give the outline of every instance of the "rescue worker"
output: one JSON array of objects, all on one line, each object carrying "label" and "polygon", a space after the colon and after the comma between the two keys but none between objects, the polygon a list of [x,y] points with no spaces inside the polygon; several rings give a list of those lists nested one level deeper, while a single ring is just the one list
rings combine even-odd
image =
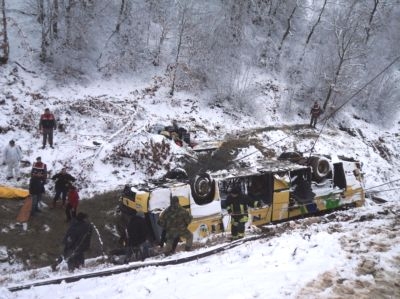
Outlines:
[{"label": "rescue worker", "polygon": [[91,238],[93,229],[92,225],[86,221],[88,215],[84,213],[78,213],[76,217],[68,229],[65,236],[63,241],[64,245],[64,251],[63,253],[64,257],[67,261],[69,272],[84,265],[84,252],[88,250],[90,247]]},{"label": "rescue worker", "polygon": [[190,252],[192,245],[193,239],[193,235],[187,228],[191,221],[192,217],[187,210],[180,206],[179,202],[179,198],[176,196],[172,196],[170,200],[170,206],[161,214],[159,219],[158,224],[164,228],[166,232],[166,245],[164,249],[164,254],[169,255],[175,252],[174,241],[178,238],[182,237],[186,239],[185,250]]},{"label": "rescue worker", "polygon": [[67,196],[68,202],[66,206],[65,212],[66,214],[66,221],[69,222],[74,218],[76,217],[77,209],[79,202],[79,195],[77,190],[75,186],[71,185],[70,184]]},{"label": "rescue worker", "polygon": [[20,147],[21,146],[16,145],[14,140],[10,140],[8,145],[4,148],[3,157],[3,164],[7,165],[7,172],[6,176],[7,180],[10,180],[15,176],[18,182],[20,179],[20,167],[19,165],[22,158],[22,151]]},{"label": "rescue worker", "polygon": [[36,162],[33,163],[31,172],[31,176],[39,178],[42,182],[43,185],[46,184],[47,178],[47,166],[46,164],[42,162],[41,158],[40,156],[36,158]]},{"label": "rescue worker", "polygon": [[51,148],[53,148],[53,130],[56,129],[56,121],[54,115],[51,113],[49,108],[46,108],[44,112],[45,113],[41,115],[39,125],[39,129],[43,136],[42,150],[46,147],[47,140]]},{"label": "rescue worker", "polygon": [[311,113],[310,127],[314,127],[315,129],[317,122],[318,118],[320,115],[322,111],[322,110],[318,102],[316,100],[312,108],[311,107],[310,115]]},{"label": "rescue worker", "polygon": [[245,234],[245,224],[248,220],[248,202],[245,196],[243,195],[239,186],[234,186],[232,189],[230,194],[228,195],[225,203],[227,208],[226,208],[228,212],[231,216],[231,232],[232,240],[243,238]]},{"label": "rescue worker", "polygon": [[32,177],[30,178],[29,187],[29,192],[31,196],[32,200],[32,204],[31,215],[33,215],[37,212],[40,212],[39,205],[42,199],[43,190],[43,186],[41,180],[37,177]]},{"label": "rescue worker", "polygon": [[62,202],[62,206],[64,207],[66,202],[67,194],[69,187],[71,183],[76,181],[75,177],[74,177],[68,173],[67,172],[66,168],[62,168],[62,170],[58,173],[53,176],[52,179],[56,181],[55,184],[55,195],[53,199],[53,207],[56,207],[56,202],[60,197],[61,194]]},{"label": "rescue worker", "polygon": [[[45,193],[45,189],[44,185],[46,184],[47,180],[47,166],[46,164],[42,162],[41,157],[37,157],[36,160],[37,161],[33,163],[31,173],[31,177],[35,177],[35,178],[39,179],[42,185],[42,193]],[[41,198],[43,197],[40,197],[38,202],[38,206],[41,205]]]},{"label": "rescue worker", "polygon": [[136,210],[133,210],[129,221],[126,229],[128,246],[127,256],[128,260],[132,258],[137,259],[143,260],[149,256],[149,235],[146,222],[144,218],[138,215]]}]

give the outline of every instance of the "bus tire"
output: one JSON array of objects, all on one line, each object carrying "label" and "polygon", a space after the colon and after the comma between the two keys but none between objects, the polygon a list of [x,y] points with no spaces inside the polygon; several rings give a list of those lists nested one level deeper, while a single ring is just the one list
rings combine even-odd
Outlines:
[{"label": "bus tire", "polygon": [[203,173],[199,175],[196,175],[194,179],[191,183],[191,187],[192,195],[196,204],[200,205],[204,205],[209,203],[213,201],[215,193],[215,180],[212,179],[210,175],[206,173]]},{"label": "bus tire", "polygon": [[330,161],[325,158],[312,156],[309,163],[312,168],[313,174],[313,179],[317,182],[319,182],[326,178],[331,171]]}]

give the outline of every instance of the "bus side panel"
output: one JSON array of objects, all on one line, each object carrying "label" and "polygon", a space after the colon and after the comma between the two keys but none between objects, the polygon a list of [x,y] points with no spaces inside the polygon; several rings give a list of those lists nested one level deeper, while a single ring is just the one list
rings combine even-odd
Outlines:
[{"label": "bus side panel", "polygon": [[222,222],[221,214],[216,214],[211,216],[199,218],[194,218],[190,224],[189,224],[188,228],[193,234],[193,240],[194,242],[199,241],[205,238],[210,236],[211,234],[220,233],[224,231],[224,226]]},{"label": "bus side panel", "polygon": [[249,212],[251,224],[257,226],[261,226],[271,222],[272,212],[272,205],[266,207],[254,209],[250,209]]},{"label": "bus side panel", "polygon": [[288,207],[289,203],[289,191],[283,191],[281,192],[275,192],[274,194],[272,210],[272,221],[276,221],[286,219],[289,217]]}]

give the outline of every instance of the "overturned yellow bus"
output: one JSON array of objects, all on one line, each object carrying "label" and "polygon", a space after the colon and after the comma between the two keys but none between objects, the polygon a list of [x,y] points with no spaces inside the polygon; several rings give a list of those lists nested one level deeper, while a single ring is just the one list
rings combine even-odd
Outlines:
[{"label": "overturned yellow bus", "polygon": [[249,220],[246,224],[247,229],[251,226],[261,226],[269,223],[280,222],[298,217],[307,216],[340,208],[362,206],[365,199],[361,163],[353,159],[339,156],[317,156],[303,157],[300,153],[283,153],[278,159],[261,161],[257,167],[245,168],[238,168],[211,173],[202,173],[189,180],[184,170],[175,170],[162,179],[137,186],[126,185],[120,198],[121,216],[119,231],[123,232],[125,223],[129,217],[130,211],[135,210],[144,216],[150,230],[153,234],[155,240],[159,242],[162,230],[157,223],[160,213],[169,206],[171,196],[178,196],[181,205],[189,211],[194,218],[188,228],[193,234],[195,243],[211,235],[223,232],[229,232],[230,217],[224,207],[224,203],[233,186],[239,186],[243,195],[259,203],[253,208],[249,208]]}]

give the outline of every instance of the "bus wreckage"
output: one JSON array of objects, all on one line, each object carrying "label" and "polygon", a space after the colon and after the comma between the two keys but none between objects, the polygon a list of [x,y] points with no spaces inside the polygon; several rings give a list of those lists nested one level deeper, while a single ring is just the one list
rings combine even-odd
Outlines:
[{"label": "bus wreckage", "polygon": [[278,159],[261,161],[257,167],[247,168],[239,168],[211,173],[202,173],[189,180],[184,170],[174,170],[161,180],[151,182],[138,186],[126,185],[120,198],[120,206],[121,214],[119,232],[123,232],[131,211],[135,210],[144,217],[155,242],[159,242],[162,234],[162,229],[157,223],[160,213],[169,206],[171,196],[178,196],[180,205],[189,211],[193,218],[188,228],[193,234],[193,242],[199,242],[212,235],[230,231],[230,217],[225,208],[224,203],[229,193],[233,187],[240,187],[243,195],[258,203],[253,208],[249,207],[249,219],[246,225],[246,230],[253,226],[261,226],[271,223],[281,222],[300,217],[310,216],[340,208],[363,206],[365,198],[361,163],[351,158],[327,156],[317,156],[303,157],[300,153],[291,152],[282,154]]}]

